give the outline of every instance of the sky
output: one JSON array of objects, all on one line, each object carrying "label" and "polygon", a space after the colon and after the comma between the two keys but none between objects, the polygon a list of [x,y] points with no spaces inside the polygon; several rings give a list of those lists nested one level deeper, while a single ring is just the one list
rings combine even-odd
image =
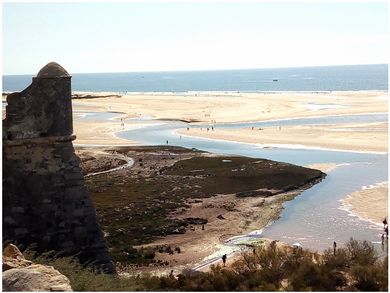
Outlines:
[{"label": "sky", "polygon": [[56,61],[72,73],[157,71],[259,68],[388,63],[388,2],[340,2],[336,1],[326,2],[248,2],[191,2],[187,3],[169,2],[137,2],[63,3],[2,3],[2,74],[36,74],[47,62]]}]

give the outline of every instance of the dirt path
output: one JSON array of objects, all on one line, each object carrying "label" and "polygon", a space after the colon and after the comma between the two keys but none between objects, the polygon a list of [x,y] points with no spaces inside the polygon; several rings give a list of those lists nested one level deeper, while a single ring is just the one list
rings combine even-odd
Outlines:
[{"label": "dirt path", "polygon": [[89,173],[84,176],[85,177],[95,176],[101,174],[118,171],[127,168],[131,168],[134,164],[134,160],[132,158],[128,157],[127,159],[127,163],[123,165],[107,170],[103,171]]}]

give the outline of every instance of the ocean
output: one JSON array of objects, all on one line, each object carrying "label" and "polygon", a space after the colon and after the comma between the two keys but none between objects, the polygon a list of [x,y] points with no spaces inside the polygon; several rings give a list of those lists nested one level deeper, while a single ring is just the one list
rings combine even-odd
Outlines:
[{"label": "ocean", "polygon": [[[237,91],[241,92],[276,91],[324,91],[347,90],[388,90],[388,64],[379,64],[377,65],[357,65],[335,66],[309,67],[236,70],[188,71],[160,72],[99,73],[72,74],[72,91],[113,92],[175,92],[179,93],[191,91]],[[21,91],[31,83],[32,75],[3,75],[3,92]]]}]

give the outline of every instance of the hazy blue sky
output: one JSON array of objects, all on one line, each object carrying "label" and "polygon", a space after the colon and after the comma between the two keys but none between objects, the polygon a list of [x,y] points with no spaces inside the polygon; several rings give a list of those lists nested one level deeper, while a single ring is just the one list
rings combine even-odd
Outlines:
[{"label": "hazy blue sky", "polygon": [[86,72],[118,72],[141,71],[252,68],[352,64],[388,63],[387,2],[372,2],[288,3],[256,2],[212,3],[106,3],[3,3],[3,74],[34,74],[49,61],[57,61],[71,73]]}]

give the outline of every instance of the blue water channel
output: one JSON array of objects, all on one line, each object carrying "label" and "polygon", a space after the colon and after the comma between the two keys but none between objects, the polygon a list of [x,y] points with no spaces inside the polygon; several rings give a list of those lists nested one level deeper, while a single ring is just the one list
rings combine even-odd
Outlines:
[{"label": "blue water channel", "polygon": [[[350,193],[359,190],[364,186],[386,181],[388,177],[387,154],[378,154],[309,149],[265,148],[252,144],[240,143],[192,137],[177,134],[175,130],[190,128],[189,133],[191,132],[191,127],[202,127],[198,125],[192,125],[179,121],[169,121],[149,120],[150,125],[142,128],[116,133],[119,137],[135,141],[140,145],[172,145],[193,148],[219,154],[239,155],[257,158],[263,158],[305,166],[318,163],[334,163],[343,165],[329,172],[326,178],[320,183],[305,191],[293,200],[285,203],[283,212],[278,220],[264,230],[261,236],[279,240],[291,244],[298,242],[305,247],[320,250],[330,247],[334,240],[341,245],[351,238],[368,240],[379,246],[380,236],[382,232],[381,227],[349,215],[346,211],[340,209],[340,200]],[[279,126],[281,121],[285,125],[303,125],[333,123],[366,122],[387,122],[387,115],[383,114],[357,115],[335,116],[318,118],[306,118],[277,121],[249,123],[223,124],[215,127],[238,128]],[[108,115],[100,117],[97,113],[94,119],[107,119]],[[136,119],[132,119],[133,122],[142,122]]]},{"label": "blue water channel", "polygon": [[254,128],[263,127],[270,127],[289,126],[306,125],[333,124],[356,123],[386,122],[387,122],[388,117],[387,113],[381,113],[377,114],[371,114],[363,115],[359,114],[347,115],[340,115],[317,117],[286,119],[273,120],[261,122],[251,122],[229,123],[223,123],[211,124],[213,123],[192,125],[192,127],[209,127],[214,126],[219,128],[228,129],[234,129],[256,127]]}]

